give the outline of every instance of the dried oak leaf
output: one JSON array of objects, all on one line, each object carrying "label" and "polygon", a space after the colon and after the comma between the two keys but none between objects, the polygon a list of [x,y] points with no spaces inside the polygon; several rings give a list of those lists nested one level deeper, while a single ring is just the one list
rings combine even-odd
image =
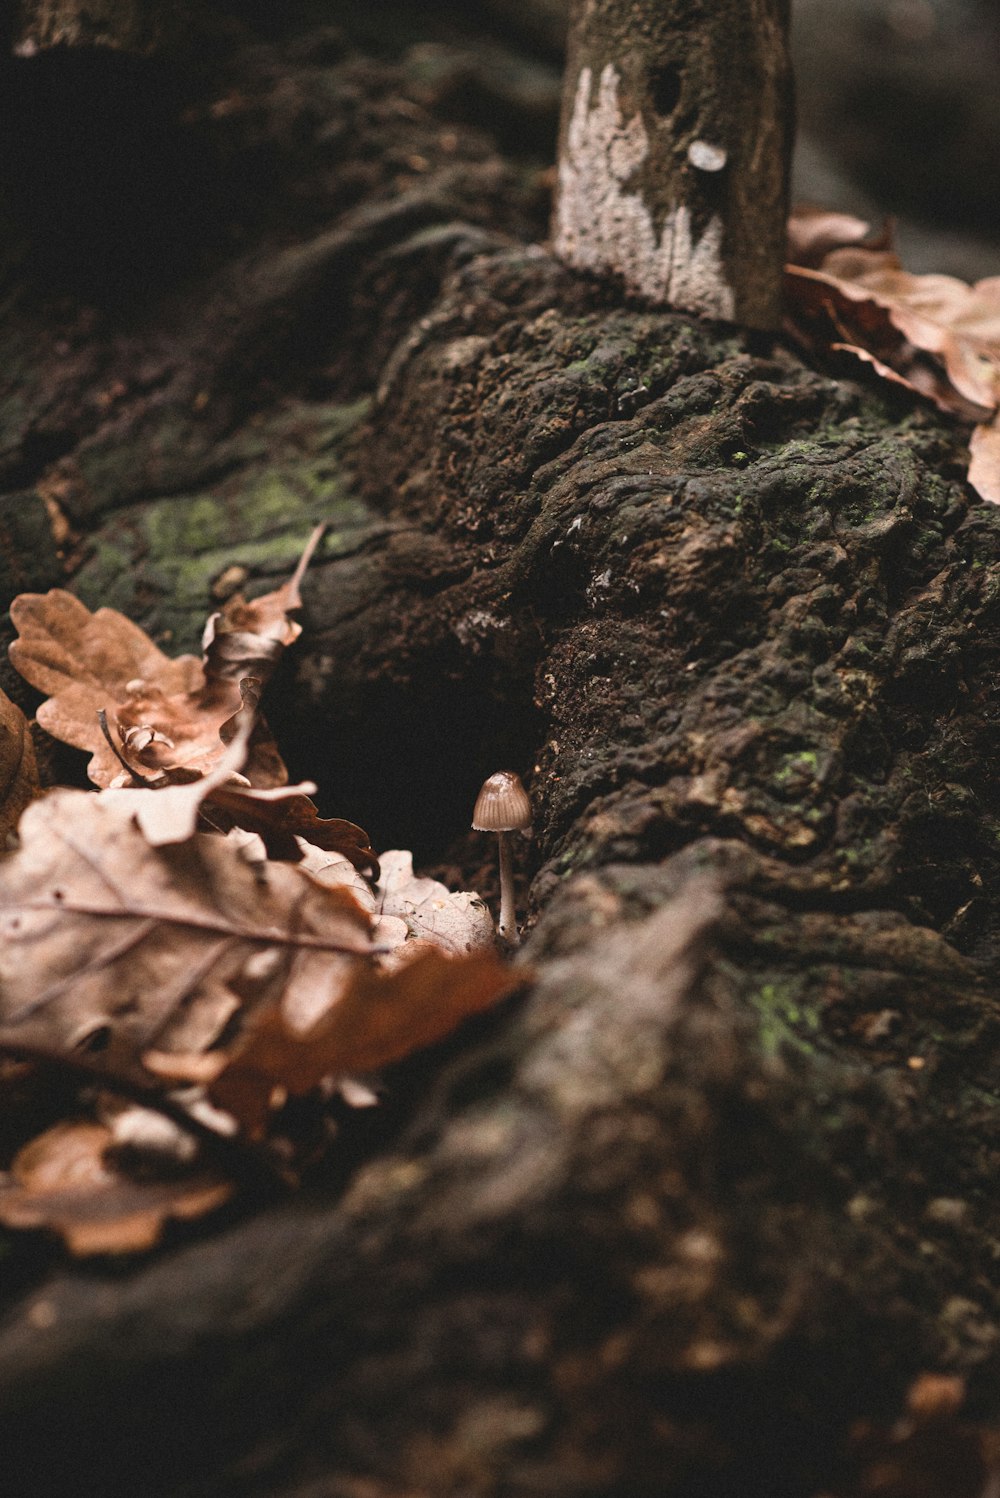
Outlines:
[{"label": "dried oak leaf", "polygon": [[88,773],[96,785],[109,786],[119,770],[113,751],[102,733],[96,714],[103,708],[118,731],[127,759],[150,771],[183,768],[205,773],[217,763],[249,714],[255,723],[245,772],[254,786],[284,785],[288,775],[272,738],[257,710],[261,692],[285,646],[298,637],[301,629],[287,614],[302,605],[298,586],[323,531],[322,525],[314,530],[292,577],[281,588],[249,604],[237,597],[207,622],[202,662],[189,655],[170,660],[139,627],[114,610],[103,608],[93,613],[64,589],[18,596],[10,611],[20,637],[10,648],[10,660],[25,679],[50,697],[38,710],[38,722],[54,737],[92,753]]},{"label": "dried oak leaf", "polygon": [[968,480],[981,497],[995,503],[1000,503],[1000,414],[990,422],[978,425],[972,432],[969,444],[970,460]]},{"label": "dried oak leaf", "polygon": [[230,838],[198,833],[182,844],[151,848],[137,825],[130,805],[118,795],[63,790],[31,805],[21,819],[19,851],[0,860],[0,1048],[58,1055],[99,1038],[114,1040],[117,1052],[137,1056],[144,1048],[189,1052],[209,1047],[237,1009],[274,1000],[275,992],[307,995],[318,1008],[338,980],[337,956],[370,952],[370,917],[347,890],[326,887],[287,863],[252,864]]},{"label": "dried oak leaf", "polygon": [[450,891],[438,881],[413,875],[412,854],[406,850],[391,850],[382,854],[374,888],[358,876],[354,859],[346,863],[342,849],[332,853],[320,851],[309,838],[301,841],[304,866],[324,883],[349,887],[375,920],[374,937],[380,949],[396,949],[416,939],[426,941],[456,956],[479,949],[493,949],[496,933],[491,916],[481,897],[473,891]]},{"label": "dried oak leaf", "polygon": [[0,849],[6,846],[10,837],[15,831],[21,815],[27,805],[41,793],[33,745],[27,721],[20,709],[0,689]]},{"label": "dried oak leaf", "polygon": [[295,1095],[309,1093],[327,1077],[375,1071],[445,1037],[469,1016],[489,1008],[524,984],[528,975],[525,969],[510,969],[491,951],[456,957],[423,945],[415,958],[385,974],[370,964],[355,964],[336,1002],[306,1031],[292,1029],[280,1005],[261,1011],[208,1091],[214,1104],[235,1116],[251,1138],[262,1134],[276,1089]]},{"label": "dried oak leaf", "polygon": [[260,836],[270,857],[298,862],[303,858],[301,840],[319,849],[345,857],[356,870],[367,872],[375,880],[379,877],[380,865],[366,832],[354,823],[341,818],[322,818],[309,794],[317,789],[311,782],[271,790],[241,787],[230,781],[214,789],[208,799],[213,813],[221,813],[232,825]]},{"label": "dried oak leaf", "polygon": [[206,674],[210,677],[235,681],[251,677],[264,685],[272,674],[283,651],[301,635],[301,625],[288,617],[302,606],[300,584],[326,527],[320,524],[313,531],[291,577],[280,588],[248,602],[241,594],[234,595],[206,624],[202,642]]},{"label": "dried oak leaf", "polygon": [[967,401],[990,410],[1000,401],[1000,277],[988,278],[972,285],[946,275],[915,275],[906,271],[895,253],[852,247],[831,251],[816,270],[794,266],[788,267],[792,278],[817,280],[850,303],[869,301],[885,310],[893,326],[916,348],[939,357],[953,386]]},{"label": "dried oak leaf", "polygon": [[346,819],[322,819],[309,795],[317,789],[312,782],[262,789],[246,785],[237,772],[248,749],[253,752],[253,725],[249,719],[212,769],[202,776],[184,769],[166,771],[156,781],[114,786],[105,792],[105,798],[122,797],[147,841],[157,847],[186,841],[198,828],[227,832],[236,827],[259,836],[270,858],[300,863],[304,857],[300,839],[305,837],[313,846],[343,855],[359,870],[369,870],[377,878],[380,866],[365,831]]},{"label": "dried oak leaf", "polygon": [[790,233],[790,243],[811,263],[786,266],[786,289],[793,314],[810,329],[814,340],[824,342],[822,327],[827,326],[826,344],[871,363],[882,378],[894,380],[932,400],[946,412],[978,424],[970,442],[969,481],[983,499],[1000,504],[1000,465],[995,414],[1000,403],[1000,277],[987,278],[971,285],[951,276],[910,274],[892,251],[854,244],[834,248],[813,263],[810,250]]},{"label": "dried oak leaf", "polygon": [[263,788],[283,787],[288,781],[288,773],[275,740],[260,709],[260,704],[265,683],[257,677],[244,677],[239,682],[241,708],[219,728],[219,736],[223,744],[228,746],[249,727],[246,757],[242,772],[253,786]]},{"label": "dried oak leaf", "polygon": [[234,1185],[204,1171],[164,1180],[133,1179],[118,1169],[108,1151],[114,1143],[114,1132],[103,1124],[82,1120],[60,1122],[22,1148],[14,1160],[8,1181],[0,1181],[0,1222],[12,1228],[50,1228],[61,1234],[71,1252],[78,1256],[140,1252],[155,1246],[168,1219],[191,1219],[214,1209],[233,1196]]},{"label": "dried oak leaf", "polygon": [[932,401],[941,411],[967,422],[980,421],[987,412],[987,408],[967,400],[951,383],[940,361],[911,344],[895,325],[887,309],[872,300],[853,301],[840,295],[827,281],[799,273],[799,267],[786,267],[786,300],[793,313],[794,332],[814,350],[843,352],[871,365],[879,376]]},{"label": "dried oak leaf", "polygon": [[115,610],[102,608],[92,613],[72,594],[58,588],[46,594],[23,594],[15,599],[9,612],[20,637],[9,647],[12,664],[27,681],[49,696],[36,713],[40,725],[55,738],[92,753],[87,774],[99,787],[109,785],[120,768],[98,722],[98,711],[106,708],[126,742],[131,741],[131,757],[152,771],[181,765],[201,773],[211,768],[225,751],[218,731],[242,706],[238,687],[234,682],[207,680],[201,662],[191,655],[167,658],[139,627]]},{"label": "dried oak leaf", "polygon": [[405,850],[392,850],[382,855],[380,880],[375,892],[375,916],[380,917],[397,917],[406,923],[408,937],[431,942],[447,952],[457,955],[494,947],[495,929],[490,912],[479,895],[471,891],[450,891],[440,882],[413,874],[412,853]]},{"label": "dried oak leaf", "polygon": [[797,267],[818,266],[831,250],[869,241],[868,248],[889,249],[890,225],[884,226],[875,245],[870,242],[871,228],[870,223],[853,215],[809,204],[798,204],[793,207],[786,224],[787,246],[787,260]]}]

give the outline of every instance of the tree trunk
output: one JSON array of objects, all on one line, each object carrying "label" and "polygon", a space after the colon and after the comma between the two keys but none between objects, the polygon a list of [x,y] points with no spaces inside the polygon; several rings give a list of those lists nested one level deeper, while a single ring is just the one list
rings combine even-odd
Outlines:
[{"label": "tree trunk", "polygon": [[[321,781],[323,806],[490,895],[489,851],[467,827],[477,787],[502,764],[526,774],[537,812],[535,841],[521,853],[531,986],[521,999],[391,1073],[382,1106],[341,1120],[336,1146],[306,1192],[177,1231],[159,1254],[131,1264],[69,1265],[44,1240],[4,1234],[0,1376],[4,1490],[23,1498],[497,1498],[723,1498],[734,1492],[857,1495],[847,1444],[862,1420],[896,1422],[911,1379],[929,1368],[968,1379],[972,1412],[996,1420],[1000,1311],[996,1178],[1000,1004],[1000,792],[992,769],[1000,701],[1000,513],[969,501],[955,432],[900,391],[813,371],[786,348],[762,359],[741,331],[628,305],[528,241],[543,231],[542,162],[498,150],[464,84],[477,37],[415,49],[381,21],[376,60],[327,27],[276,34],[235,33],[225,93],[207,76],[173,123],[216,189],[194,199],[191,242],[121,263],[97,299],[70,259],[40,261],[36,242],[7,268],[11,312],[0,330],[0,503],[9,589],[70,585],[91,606],[119,606],[173,651],[188,650],[236,563],[260,592],[281,577],[317,517],[331,530],[305,588],[305,633],[274,682],[268,712],[292,771]],[[976,1498],[986,1457],[972,1436],[952,1461],[942,1421],[929,1446],[949,1481],[933,1498]],[[539,63],[519,58],[537,95]]]},{"label": "tree trunk", "polygon": [[627,290],[651,301],[759,328],[776,328],[780,315],[780,281],[792,140],[791,77],[788,53],[789,0],[716,0],[708,6],[693,0],[576,0],[572,8],[559,152],[559,175],[553,234],[556,252],[575,269],[620,275]]}]

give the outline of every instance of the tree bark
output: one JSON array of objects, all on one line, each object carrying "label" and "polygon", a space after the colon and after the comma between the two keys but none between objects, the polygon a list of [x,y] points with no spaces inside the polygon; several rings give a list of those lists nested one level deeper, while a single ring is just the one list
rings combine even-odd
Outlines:
[{"label": "tree bark", "polygon": [[98,47],[142,55],[158,51],[179,35],[184,11],[183,0],[17,0],[14,7],[11,42],[16,55],[27,58],[54,47]]},{"label": "tree bark", "polygon": [[575,269],[620,275],[627,290],[649,300],[758,328],[777,327],[792,139],[791,76],[788,52],[789,0],[720,0],[707,6],[692,0],[577,0],[571,11],[553,236],[556,252]]}]

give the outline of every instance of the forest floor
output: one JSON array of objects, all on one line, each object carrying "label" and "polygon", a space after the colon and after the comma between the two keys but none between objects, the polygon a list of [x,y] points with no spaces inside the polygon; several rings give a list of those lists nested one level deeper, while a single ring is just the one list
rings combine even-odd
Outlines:
[{"label": "forest floor", "polygon": [[[232,1498],[661,1498],[751,1492],[977,1498],[996,1462],[1000,1223],[995,1191],[1000,1020],[1000,792],[996,789],[1000,518],[963,483],[963,434],[905,392],[808,363],[786,343],[624,303],[613,288],[576,281],[545,250],[559,63],[543,35],[398,4],[368,17],[339,6],[296,6],[254,24],[214,9],[189,56],[151,62],[73,52],[9,64],[0,149],[9,159],[0,341],[0,580],[6,596],[60,586],[133,617],[171,654],[195,648],[206,613],[239,582],[258,594],[284,578],[315,521],[329,526],[304,592],[303,637],[272,682],[267,713],[291,772],[320,782],[319,804],[461,885],[495,894],[482,842],[467,826],[479,782],[504,765],[530,780],[537,827],[522,856],[530,992],[388,1076],[386,1106],[344,1125],[342,1148],[302,1195],[176,1230],[150,1260],[72,1266],[40,1238],[3,1238],[0,1370],[9,1492]],[[81,779],[74,756],[45,745],[47,774]],[[6,666],[2,685],[29,710],[37,701]]]}]

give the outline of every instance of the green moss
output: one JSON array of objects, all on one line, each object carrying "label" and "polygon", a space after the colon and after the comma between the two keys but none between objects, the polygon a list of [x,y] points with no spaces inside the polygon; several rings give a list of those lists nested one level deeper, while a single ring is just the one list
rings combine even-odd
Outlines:
[{"label": "green moss", "polygon": [[248,593],[263,591],[293,567],[314,525],[323,520],[328,527],[319,556],[329,558],[356,546],[370,519],[366,507],[348,492],[335,449],[366,408],[359,404],[351,407],[294,407],[264,426],[245,429],[225,450],[230,456],[236,449],[246,461],[211,489],[154,499],[117,511],[111,521],[92,535],[92,552],[74,581],[74,589],[91,608],[105,603],[120,610],[175,648],[195,649],[205,617],[213,605],[212,584],[232,564],[248,569]]},{"label": "green moss", "polygon": [[73,591],[92,609],[105,606],[127,613],[134,602],[136,548],[131,533],[118,529],[97,532],[91,539],[92,552],[74,582]]},{"label": "green moss", "polygon": [[769,1056],[776,1055],[787,1045],[810,1054],[814,1048],[811,1037],[817,1036],[821,1029],[820,1016],[815,1008],[802,1002],[800,989],[793,981],[776,980],[762,984],[748,996],[759,1019],[758,1034],[762,1050]]},{"label": "green moss", "polygon": [[209,493],[186,498],[182,497],[148,503],[139,513],[139,521],[148,552],[152,557],[173,559],[180,549],[195,554],[206,552],[223,544],[230,528],[224,507]]},{"label": "green moss", "polygon": [[775,772],[775,781],[783,788],[788,788],[794,784],[803,786],[815,780],[819,770],[819,756],[815,750],[799,750],[785,754]]},{"label": "green moss", "polygon": [[12,391],[5,394],[0,402],[0,451],[16,448],[29,421],[30,409],[26,399],[20,392]]}]

